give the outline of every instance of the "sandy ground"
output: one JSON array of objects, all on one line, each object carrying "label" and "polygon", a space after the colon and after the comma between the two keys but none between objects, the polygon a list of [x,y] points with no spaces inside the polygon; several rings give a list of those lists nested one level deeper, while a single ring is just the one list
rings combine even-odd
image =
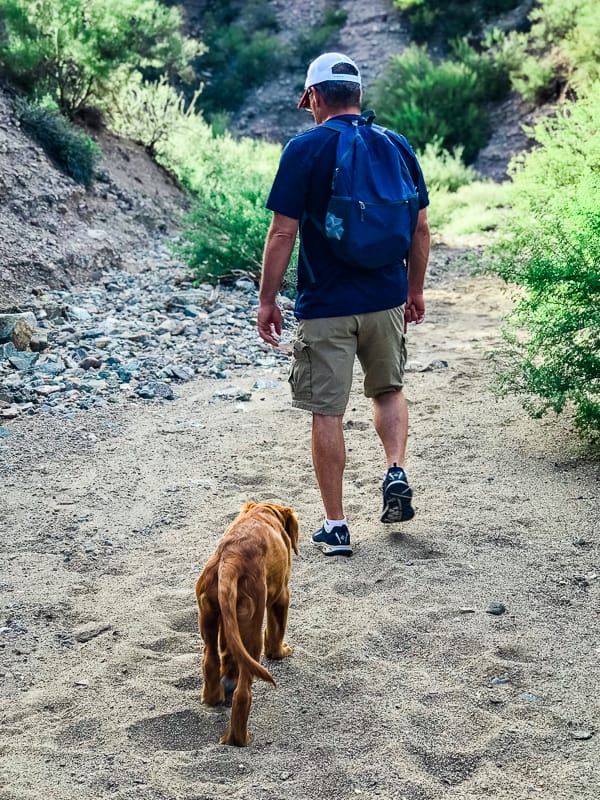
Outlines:
[{"label": "sandy ground", "polygon": [[[599,625],[598,466],[578,446],[562,420],[531,421],[513,399],[496,401],[489,392],[490,366],[484,355],[498,340],[498,318],[508,302],[494,281],[479,277],[441,282],[429,290],[428,322],[411,332],[407,392],[412,416],[407,470],[415,492],[416,518],[392,527],[379,524],[382,451],[370,424],[370,406],[360,393],[360,373],[346,419],[348,454],[346,500],[355,552],[351,559],[323,557],[308,540],[321,521],[321,505],[310,462],[310,416],[290,408],[283,366],[277,373],[252,368],[234,384],[253,393],[249,402],[208,402],[220,383],[199,381],[181,386],[174,404],[138,404],[67,421],[39,416],[10,423],[15,435],[0,445],[0,531],[2,546],[0,645],[0,796],[1,800],[161,799],[305,800],[309,798],[522,798],[596,800],[600,797]],[[202,645],[196,629],[194,581],[224,528],[246,499],[275,499],[296,508],[301,522],[300,556],[294,558],[288,640],[296,649],[291,659],[268,663],[278,687],[255,683],[249,726],[254,742],[245,750],[217,745],[230,711],[200,705]],[[282,381],[279,388],[252,389],[257,377]],[[447,360],[448,368],[418,371],[436,360]],[[506,605],[502,615],[486,613],[492,602]]]}]

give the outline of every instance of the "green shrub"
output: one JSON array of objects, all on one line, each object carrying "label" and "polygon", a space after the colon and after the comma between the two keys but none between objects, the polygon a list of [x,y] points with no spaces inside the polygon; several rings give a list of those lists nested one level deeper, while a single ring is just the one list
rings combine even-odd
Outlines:
[{"label": "green shrub", "polygon": [[530,30],[526,33],[512,31],[505,35],[497,32],[493,34],[495,51],[508,67],[512,85],[527,101],[538,103],[557,98],[567,86],[581,92],[593,86],[600,78],[600,17],[596,0],[542,0],[529,14]]},{"label": "green shrub", "polygon": [[[218,282],[243,274],[257,279],[260,273],[264,243],[272,215],[264,206],[277,167],[280,151],[278,146],[247,140],[236,141],[228,136],[214,138],[208,128],[208,132],[197,131],[194,147],[195,160],[182,156],[183,150],[176,147],[167,157],[172,165],[179,163],[179,174],[195,193],[197,200],[186,221],[183,236],[177,249],[195,271],[200,280]],[[182,133],[179,148],[187,148],[194,139]]]},{"label": "green shrub", "polygon": [[66,116],[73,118],[79,109],[103,99],[108,84],[119,80],[124,84],[135,69],[151,69],[189,77],[189,63],[198,51],[200,45],[180,35],[181,13],[174,8],[168,9],[156,0],[4,0],[0,0],[0,16],[4,22],[0,38],[0,66],[36,100],[50,96]]},{"label": "green shrub", "polygon": [[418,152],[418,159],[424,173],[429,191],[443,189],[454,193],[462,186],[472,183],[478,175],[473,168],[465,165],[462,159],[462,148],[456,148],[452,153],[442,149],[439,140],[427,144],[422,152]]},{"label": "green shrub", "polygon": [[521,296],[505,331],[506,346],[498,357],[500,365],[499,387],[501,391],[524,394],[526,406],[531,413],[540,415],[551,409],[558,413],[567,408],[573,408],[575,425],[582,435],[594,440],[600,440],[600,210],[597,203],[600,192],[600,143],[597,130],[600,113],[600,87],[596,86],[586,98],[571,104],[560,115],[536,126],[535,136],[541,146],[514,163],[511,199],[514,208],[500,248],[495,251],[495,268],[505,280],[520,287]]},{"label": "green shrub", "polygon": [[[391,57],[381,79],[376,82],[369,105],[373,104],[383,124],[404,134],[416,149],[422,149],[430,142],[438,139],[444,149],[451,151],[462,146],[465,163],[471,163],[488,138],[489,122],[485,101],[500,96],[500,78],[492,78],[495,68],[490,59],[472,57],[468,63],[449,58],[436,65],[423,47],[412,45],[400,55]],[[469,52],[466,46],[456,44],[461,53]]]},{"label": "green shrub", "polygon": [[395,6],[406,14],[411,25],[414,39],[419,42],[427,41],[437,35],[442,35],[446,41],[470,33],[475,35],[479,34],[484,20],[511,9],[518,5],[519,0],[393,0]]},{"label": "green shrub", "polygon": [[200,90],[194,96],[188,104],[185,99],[167,80],[166,75],[154,82],[144,81],[139,73],[133,73],[127,85],[118,87],[112,94],[112,98],[105,111],[111,122],[112,128],[127,137],[143,145],[153,157],[159,157],[165,144],[181,126],[186,124],[196,113]]},{"label": "green shrub", "polygon": [[276,17],[267,0],[256,0],[244,3],[239,0],[228,0],[219,4],[212,4],[209,12],[202,16],[203,36],[208,49],[195,62],[196,70],[204,82],[201,105],[207,116],[224,111],[235,111],[240,107],[249,89],[262,83],[280,67],[284,51],[276,35],[278,27]]},{"label": "green shrub", "polygon": [[56,109],[25,103],[18,110],[23,129],[42,146],[47,154],[58,166],[78,183],[88,187],[93,182],[94,172],[101,151],[94,141],[71,123]]}]

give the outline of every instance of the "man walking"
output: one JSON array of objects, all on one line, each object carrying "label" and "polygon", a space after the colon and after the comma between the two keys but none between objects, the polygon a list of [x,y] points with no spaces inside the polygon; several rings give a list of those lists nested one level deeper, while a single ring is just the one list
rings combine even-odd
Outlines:
[{"label": "man walking", "polygon": [[[274,214],[265,245],[258,309],[258,332],[263,340],[277,347],[283,321],[276,299],[300,229],[297,298],[294,312],[299,322],[290,371],[293,406],[312,412],[312,457],[325,511],[324,525],[312,535],[312,541],[326,555],[352,555],[349,526],[343,508],[343,479],[346,457],[342,423],[351,388],[354,359],[357,355],[364,372],[364,395],[373,398],[374,427],[383,444],[387,468],[382,485],[383,505],[381,521],[389,524],[413,518],[412,493],[404,469],[408,424],[407,402],[402,391],[406,357],[405,332],[408,322],[422,323],[425,315],[423,288],[429,254],[428,197],[421,169],[407,140],[396,134],[389,133],[412,177],[418,196],[418,217],[408,253],[398,252],[395,262],[378,269],[358,269],[333,254],[323,226],[330,197],[339,133],[323,124],[333,120],[362,125],[367,123],[360,115],[361,79],[358,67],[347,55],[325,52],[309,65],[303,94],[297,107],[311,110],[317,126],[293,138],[284,149],[277,174],[266,205]],[[369,146],[367,130],[363,141]]]}]

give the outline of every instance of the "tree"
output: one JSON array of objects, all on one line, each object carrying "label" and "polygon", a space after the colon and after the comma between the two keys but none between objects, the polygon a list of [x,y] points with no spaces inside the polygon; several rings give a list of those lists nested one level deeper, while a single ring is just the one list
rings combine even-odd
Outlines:
[{"label": "tree", "polygon": [[152,69],[172,75],[187,77],[192,59],[198,55],[202,46],[181,34],[181,15],[177,9],[164,7],[156,0],[0,0],[0,15],[3,19],[3,29],[0,35],[0,66],[35,99],[51,98],[65,115],[71,118],[82,108],[98,101],[117,83],[126,81],[133,70]]}]

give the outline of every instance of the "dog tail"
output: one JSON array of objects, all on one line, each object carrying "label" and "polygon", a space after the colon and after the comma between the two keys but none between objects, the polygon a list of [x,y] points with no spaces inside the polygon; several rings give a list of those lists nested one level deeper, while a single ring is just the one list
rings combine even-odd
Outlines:
[{"label": "dog tail", "polygon": [[262,680],[275,685],[275,681],[269,671],[265,668],[248,653],[240,634],[237,609],[238,603],[238,572],[234,565],[220,564],[218,580],[218,599],[225,636],[228,649],[239,666],[255,677]]}]

